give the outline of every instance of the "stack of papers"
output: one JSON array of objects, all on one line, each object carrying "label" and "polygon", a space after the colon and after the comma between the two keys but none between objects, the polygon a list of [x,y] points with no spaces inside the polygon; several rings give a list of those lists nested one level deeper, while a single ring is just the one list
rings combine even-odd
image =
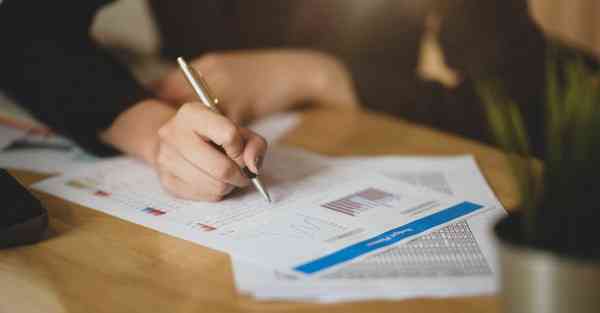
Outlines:
[{"label": "stack of papers", "polygon": [[242,260],[264,265],[280,273],[299,279],[325,275],[353,260],[357,260],[387,247],[391,247],[418,235],[425,234],[458,219],[465,218],[481,211],[485,206],[469,199],[457,198],[439,193],[424,192],[400,180],[394,180],[360,165],[352,166],[317,161],[315,157],[297,150],[272,149],[265,161],[267,165],[261,176],[270,189],[273,203],[267,204],[257,192],[248,188],[230,196],[226,200],[216,203],[188,201],[174,198],[164,191],[154,170],[139,161],[127,158],[105,160],[67,174],[46,180],[33,186],[37,189],[159,231],[227,253]]},{"label": "stack of papers", "polygon": [[496,259],[496,248],[491,231],[492,224],[506,213],[481,174],[473,158],[469,156],[417,158],[397,157],[359,158],[336,159],[337,161],[352,164],[363,164],[391,178],[406,182],[424,191],[443,193],[461,197],[467,197],[479,203],[485,203],[489,209],[465,220],[457,222],[398,246],[351,263],[331,274],[308,281],[295,280],[255,264],[233,258],[236,284],[239,290],[261,299],[289,299],[324,302],[351,301],[377,299],[399,299],[419,297],[441,297],[478,295],[495,293],[497,289],[498,267]]},{"label": "stack of papers", "polygon": [[[388,298],[459,296],[492,293],[496,290],[497,275],[494,243],[490,235],[491,225],[504,211],[470,156],[424,158],[417,157],[330,158],[295,149],[272,146],[265,162],[263,177],[275,201],[270,206],[253,190],[238,191],[219,204],[178,200],[164,192],[154,171],[141,162],[126,157],[98,160],[87,156],[71,143],[59,137],[30,138],[31,135],[2,132],[0,166],[63,174],[38,183],[34,188],[141,225],[231,254],[237,289],[260,299],[286,299],[327,302]],[[298,115],[284,114],[263,121],[254,127],[273,142],[298,123]]]},{"label": "stack of papers", "polygon": [[[40,173],[55,174],[63,173],[76,168],[94,163],[99,159],[87,154],[72,142],[62,137],[50,134],[39,134],[11,128],[0,125],[0,154],[0,167],[26,170]],[[10,132],[5,132],[4,129],[10,129]]]},{"label": "stack of papers", "polygon": [[0,92],[0,168],[21,169],[40,173],[53,174],[63,173],[82,165],[86,165],[98,160],[85,153],[72,142],[62,137],[51,134],[46,134],[35,131],[45,127],[7,97]]}]

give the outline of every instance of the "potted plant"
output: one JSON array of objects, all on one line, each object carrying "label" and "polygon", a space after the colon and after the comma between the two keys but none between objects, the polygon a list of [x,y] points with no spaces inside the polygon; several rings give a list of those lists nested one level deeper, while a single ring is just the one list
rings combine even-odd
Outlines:
[{"label": "potted plant", "polygon": [[580,60],[559,63],[555,57],[549,57],[547,69],[545,116],[546,151],[542,161],[534,158],[530,155],[530,144],[523,119],[516,103],[508,98],[497,81],[490,80],[479,82],[478,92],[486,106],[490,126],[499,143],[506,151],[520,191],[521,199],[520,210],[499,221],[494,230],[499,243],[501,271],[501,301],[504,312],[545,312],[600,313],[600,87],[597,74],[592,71]]}]

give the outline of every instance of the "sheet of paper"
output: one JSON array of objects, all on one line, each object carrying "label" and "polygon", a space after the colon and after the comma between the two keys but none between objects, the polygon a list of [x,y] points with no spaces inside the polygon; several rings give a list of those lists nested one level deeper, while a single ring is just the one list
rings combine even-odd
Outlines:
[{"label": "sheet of paper", "polygon": [[46,128],[28,113],[28,112],[17,105],[11,99],[0,93],[0,167],[14,169],[18,169],[49,174],[55,174],[62,173],[80,166],[88,164],[96,159],[85,153],[73,143],[65,138],[55,135],[43,135],[34,133],[28,130],[34,128]]},{"label": "sheet of paper", "polygon": [[[3,125],[0,118],[0,167],[4,168],[17,169],[49,174],[60,174],[100,160],[86,153],[70,141],[62,137],[54,135],[48,136],[36,135],[9,125]],[[247,126],[262,135],[271,143],[276,142],[299,123],[300,117],[298,113],[280,113],[259,120]],[[33,125],[38,125],[36,121],[7,98],[0,95],[0,116],[7,118],[30,122]]]},{"label": "sheet of paper", "polygon": [[12,135],[10,137],[3,132],[1,137],[7,141],[0,149],[0,167],[14,169],[19,169],[42,173],[53,174],[63,173],[95,162],[97,159],[87,154],[70,141],[62,137],[54,135],[47,135],[33,134],[29,132],[8,127]]},{"label": "sheet of paper", "polygon": [[24,136],[24,132],[15,128],[7,126],[0,124],[0,149],[3,149],[11,144],[12,142],[21,138]]},{"label": "sheet of paper", "polygon": [[492,209],[413,240],[405,244],[349,265],[316,281],[296,281],[252,263],[234,259],[233,263],[236,282],[239,290],[264,299],[295,299],[327,302],[336,301],[362,300],[377,298],[435,297],[493,293],[497,287],[497,269],[494,242],[490,233],[491,225],[505,212],[470,156],[446,158],[428,158],[392,157],[337,159],[337,163],[346,162],[356,167],[361,163],[390,177],[411,183],[421,189],[471,198],[487,205]]},{"label": "sheet of paper", "polygon": [[[54,135],[36,135],[22,129],[18,129],[13,126],[3,124],[3,118],[17,119],[21,122],[25,121],[34,125],[39,125],[36,121],[7,98],[0,95],[0,168],[18,169],[49,174],[61,174],[99,160],[91,155],[86,153],[66,138]],[[250,125],[248,127],[264,136],[270,143],[275,142],[296,126],[300,120],[299,113],[280,113],[258,120]]]},{"label": "sheet of paper", "polygon": [[264,264],[283,273],[304,276],[318,276],[327,274],[347,262],[365,257],[379,250],[442,227],[458,218],[466,218],[484,207],[471,201],[435,194],[424,193],[404,182],[392,180],[380,174],[370,173],[347,166],[338,166],[301,153],[272,149],[266,159],[262,178],[268,186],[274,200],[273,204],[267,205],[259,194],[250,189],[241,191],[218,203],[193,202],[175,199],[164,192],[154,171],[140,162],[124,158],[102,161],[77,171],[36,184],[35,188],[148,227],[225,252],[248,261]]},{"label": "sheet of paper", "polygon": [[469,225],[482,222],[474,220],[479,218],[490,219],[494,214],[486,213],[470,218],[468,222],[457,223],[361,261],[352,263],[335,272],[325,276],[316,281],[293,281],[284,276],[251,263],[238,260],[234,262],[235,275],[238,286],[242,292],[249,293],[260,299],[287,299],[321,301],[325,302],[376,299],[397,299],[417,297],[437,297],[477,295],[494,293],[497,289],[497,273],[492,261],[485,256],[483,245],[492,245]]},{"label": "sheet of paper", "polygon": [[284,113],[278,113],[258,120],[249,125],[248,127],[265,138],[269,144],[273,144],[283,137],[300,123],[301,119],[300,114],[296,112],[286,112]]},{"label": "sheet of paper", "polygon": [[34,118],[24,109],[18,105],[10,98],[4,94],[0,90],[0,121],[9,122],[18,124],[22,126],[28,126],[34,128],[44,126]]}]

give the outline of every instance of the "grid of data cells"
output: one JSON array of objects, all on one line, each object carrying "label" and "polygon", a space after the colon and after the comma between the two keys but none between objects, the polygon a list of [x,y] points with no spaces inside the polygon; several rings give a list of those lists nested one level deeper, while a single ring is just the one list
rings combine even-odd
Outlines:
[{"label": "grid of data cells", "polygon": [[472,276],[491,275],[491,270],[467,222],[462,221],[450,225],[446,227],[415,239],[405,244],[348,265],[341,269],[325,276],[325,278],[345,278],[352,279],[375,278],[395,278],[457,276]]}]

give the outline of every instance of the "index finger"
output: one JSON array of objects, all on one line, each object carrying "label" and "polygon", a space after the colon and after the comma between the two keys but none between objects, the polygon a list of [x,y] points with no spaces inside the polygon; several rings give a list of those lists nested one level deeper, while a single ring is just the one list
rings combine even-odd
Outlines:
[{"label": "index finger", "polygon": [[258,175],[261,169],[263,160],[268,146],[267,142],[264,138],[250,130],[245,128],[241,128],[242,137],[245,139],[246,143],[244,148],[243,157],[245,164],[253,173]]},{"label": "index finger", "polygon": [[184,104],[181,110],[181,114],[185,124],[190,126],[195,133],[203,138],[208,140],[223,148],[227,156],[233,160],[239,165],[243,165],[244,140],[242,137],[239,127],[228,118],[210,110],[210,109],[198,102]]}]

